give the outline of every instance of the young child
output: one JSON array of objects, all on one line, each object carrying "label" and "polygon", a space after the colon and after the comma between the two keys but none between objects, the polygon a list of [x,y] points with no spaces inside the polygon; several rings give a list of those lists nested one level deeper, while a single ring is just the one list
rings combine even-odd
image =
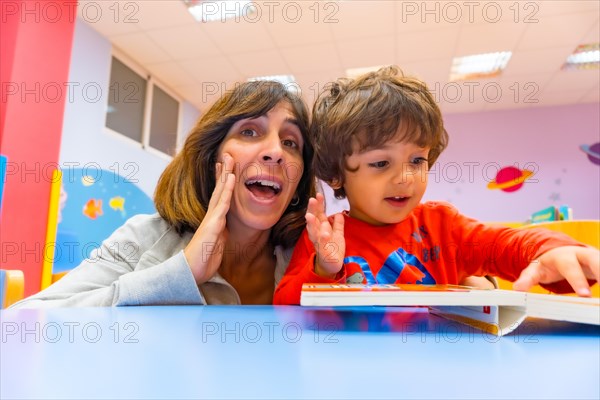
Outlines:
[{"label": "young child", "polygon": [[512,281],[516,290],[526,290],[538,283],[555,292],[575,291],[582,296],[591,295],[587,278],[598,281],[600,273],[600,254],[598,250],[578,243],[566,235],[542,229],[521,230],[484,224],[460,214],[451,204],[440,202],[420,202],[427,186],[428,170],[448,144],[448,136],[444,128],[441,113],[426,85],[417,79],[406,77],[395,67],[386,67],[353,80],[339,79],[322,93],[314,105],[311,128],[315,149],[316,176],[331,185],[337,198],[348,197],[349,211],[327,218],[324,211],[324,199],[320,194],[310,200],[306,216],[307,227],[297,244],[288,268],[274,295],[274,304],[299,304],[302,283],[381,283],[457,284],[472,276],[494,275]]}]

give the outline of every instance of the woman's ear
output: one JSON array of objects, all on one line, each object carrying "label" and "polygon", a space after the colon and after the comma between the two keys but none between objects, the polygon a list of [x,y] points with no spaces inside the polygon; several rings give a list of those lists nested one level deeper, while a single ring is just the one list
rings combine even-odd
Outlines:
[{"label": "woman's ear", "polygon": [[333,181],[327,182],[329,186],[333,189],[341,189],[343,185],[341,184],[340,180],[336,179],[331,180]]}]

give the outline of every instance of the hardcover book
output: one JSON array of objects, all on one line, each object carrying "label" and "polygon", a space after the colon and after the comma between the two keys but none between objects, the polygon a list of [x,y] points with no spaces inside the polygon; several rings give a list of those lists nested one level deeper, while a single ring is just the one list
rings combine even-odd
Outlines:
[{"label": "hardcover book", "polygon": [[356,284],[303,284],[301,296],[301,306],[428,306],[431,313],[481,329],[500,336],[510,333],[520,325],[526,317],[540,318],[589,324],[600,325],[600,299],[548,294],[538,294],[496,289],[483,289],[454,285],[376,284],[372,285]]}]

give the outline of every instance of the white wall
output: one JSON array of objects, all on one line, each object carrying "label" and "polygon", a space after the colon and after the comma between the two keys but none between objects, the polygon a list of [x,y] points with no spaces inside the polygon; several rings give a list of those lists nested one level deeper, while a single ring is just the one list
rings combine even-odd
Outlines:
[{"label": "white wall", "polygon": [[[87,167],[107,169],[119,173],[131,180],[137,180],[137,185],[152,198],[158,178],[168,163],[166,159],[143,150],[140,146],[105,132],[104,128],[108,96],[111,58],[111,43],[84,22],[78,19],[75,28],[69,80],[72,96],[67,98],[61,143],[60,164],[62,169]],[[199,116],[199,111],[189,103],[182,103],[182,132],[188,132]]]},{"label": "white wall", "polygon": [[[600,166],[591,162],[579,145],[591,145],[600,141],[600,105],[596,103],[574,105],[446,115],[444,119],[450,138],[450,144],[440,157],[429,176],[429,185],[423,200],[443,200],[453,203],[464,214],[485,221],[525,221],[532,213],[550,206],[568,205],[572,207],[575,219],[600,219]],[[536,173],[517,191],[509,192],[488,189],[487,184],[494,179],[499,167],[512,166],[532,170]],[[328,213],[347,208],[347,202],[333,199],[332,192],[327,191]]]}]

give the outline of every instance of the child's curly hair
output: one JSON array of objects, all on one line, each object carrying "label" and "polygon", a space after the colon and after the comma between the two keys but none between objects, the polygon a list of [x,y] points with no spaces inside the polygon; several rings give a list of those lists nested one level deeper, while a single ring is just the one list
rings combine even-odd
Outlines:
[{"label": "child's curly hair", "polygon": [[[425,83],[415,78],[405,76],[397,66],[389,66],[353,79],[342,78],[327,85],[314,103],[310,132],[315,149],[314,162],[316,176],[328,183],[336,182],[341,188],[334,189],[335,198],[344,198],[346,194],[342,186],[345,180],[346,160],[353,152],[353,147],[358,146],[359,151],[376,148],[393,139],[413,143],[423,147],[430,147],[428,162],[431,167],[448,144],[448,134],[444,128],[441,112]],[[401,124],[404,128],[402,137],[396,137]]]}]

